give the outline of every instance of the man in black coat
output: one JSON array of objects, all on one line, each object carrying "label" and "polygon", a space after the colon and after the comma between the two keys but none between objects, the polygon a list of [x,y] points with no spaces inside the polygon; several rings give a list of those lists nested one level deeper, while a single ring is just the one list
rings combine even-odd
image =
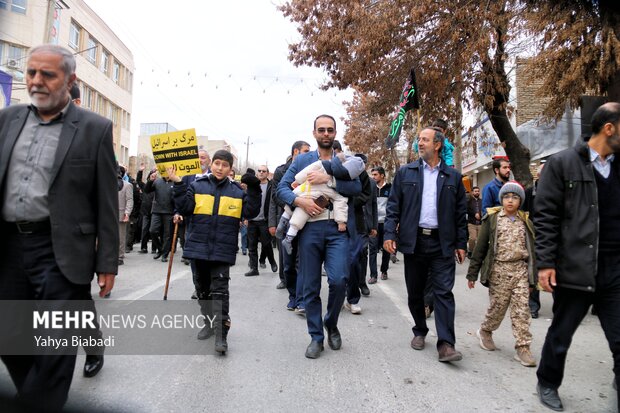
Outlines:
[{"label": "man in black coat", "polygon": [[[45,45],[32,48],[27,61],[26,82],[32,104],[11,106],[0,111],[0,191],[3,200],[2,205],[0,249],[0,300],[41,300],[61,302],[90,299],[90,281],[96,272],[102,298],[111,291],[117,271],[119,243],[117,182],[112,133],[112,122],[92,112],[80,108],[71,102],[69,91],[76,79],[74,55],[68,50],[56,45]],[[55,411],[61,409],[67,399],[77,355],[58,355],[53,352],[49,355],[2,355],[3,360],[17,388],[19,400],[40,409]],[[11,340],[4,331],[0,340]]]},{"label": "man in black coat", "polygon": [[592,305],[596,308],[599,319],[613,355],[616,383],[620,374],[620,207],[620,162],[616,158],[620,150],[620,102],[610,102],[599,107],[592,116],[591,125],[593,136],[586,142],[578,142],[576,146],[557,153],[549,158],[538,183],[535,210],[536,253],[539,283],[542,289],[554,293],[553,319],[547,333],[537,374],[538,380],[537,390],[542,404],[559,412],[564,409],[557,390],[562,384],[567,353],[576,330]]}]

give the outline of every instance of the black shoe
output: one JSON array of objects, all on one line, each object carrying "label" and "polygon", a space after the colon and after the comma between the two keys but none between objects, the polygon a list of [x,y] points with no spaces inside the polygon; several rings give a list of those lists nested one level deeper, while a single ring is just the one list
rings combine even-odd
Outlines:
[{"label": "black shoe", "polygon": [[119,267],[120,265],[124,265],[124,261],[123,259],[119,259],[118,262]]},{"label": "black shoe", "polygon": [[191,296],[191,299],[196,299],[198,298],[197,293],[197,292],[195,289]]},{"label": "black shoe", "polygon": [[317,359],[320,355],[320,353],[324,350],[324,346],[322,342],[314,341],[313,339],[309,345],[306,350],[305,355],[305,357],[312,359]]},{"label": "black shoe", "polygon": [[368,296],[370,295],[370,291],[367,285],[363,284],[365,285],[360,286],[361,294],[364,296]]},{"label": "black shoe", "polygon": [[265,269],[266,268],[266,264],[264,263],[259,263],[259,267],[262,269]]},{"label": "black shoe", "polygon": [[190,265],[190,260],[185,258],[182,258],[182,262],[186,265]]},{"label": "black shoe", "polygon": [[337,327],[329,327],[325,326],[326,331],[327,329],[328,337],[327,341],[329,346],[332,350],[338,350],[340,349],[342,345],[342,341],[340,333]]},{"label": "black shoe", "polygon": [[163,253],[161,252],[157,252],[153,258],[155,260],[160,259],[162,257]]},{"label": "black shoe", "polygon": [[215,334],[215,329],[213,328],[209,325],[205,325],[200,331],[197,336],[198,341],[199,340],[205,340],[211,337]]},{"label": "black shoe", "polygon": [[148,252],[148,250],[146,249],[142,249],[137,252],[140,254],[147,254]]},{"label": "black shoe", "polygon": [[245,249],[243,252],[242,250],[242,255],[246,256],[247,255],[247,251]]},{"label": "black shoe", "polygon": [[272,273],[273,272],[278,272],[278,267],[276,263],[275,263],[271,264]]},{"label": "black shoe", "polygon": [[104,298],[110,298],[111,294],[111,292],[107,293],[105,296],[104,294]]},{"label": "black shoe", "polygon": [[275,287],[278,289],[284,289],[286,288],[286,284],[282,281]]},{"label": "black shoe", "polygon": [[533,319],[537,319],[539,316],[539,315],[538,311],[533,311],[531,312],[531,316]]},{"label": "black shoe", "polygon": [[168,260],[168,255],[164,255],[161,257],[161,261],[163,262],[167,262]]},{"label": "black shoe", "polygon": [[257,276],[259,275],[259,271],[257,269],[253,269],[243,274],[247,277],[248,276]]},{"label": "black shoe", "polygon": [[545,406],[555,411],[564,411],[563,406],[561,400],[557,391],[557,389],[547,388],[538,383],[537,386],[537,392],[539,396],[541,403]]},{"label": "black shoe", "polygon": [[87,378],[94,377],[102,369],[104,362],[104,355],[87,355],[86,360],[84,366],[83,373],[84,377],[89,377]]}]

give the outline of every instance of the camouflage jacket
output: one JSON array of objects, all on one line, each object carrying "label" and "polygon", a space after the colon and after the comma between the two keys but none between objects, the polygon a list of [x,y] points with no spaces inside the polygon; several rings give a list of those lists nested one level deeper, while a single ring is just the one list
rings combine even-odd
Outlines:
[{"label": "camouflage jacket", "polygon": [[[478,278],[478,273],[480,273],[480,280],[481,284],[488,287],[488,281],[492,268],[494,262],[497,249],[497,225],[499,213],[503,207],[488,208],[488,212],[483,219],[476,245],[471,258],[466,278],[475,282]],[[528,263],[528,276],[530,286],[535,286],[537,282],[537,277],[534,259],[534,232],[533,225],[528,217],[528,213],[523,211],[519,210],[517,214],[517,218],[524,222],[526,227],[526,248],[529,254]]]}]

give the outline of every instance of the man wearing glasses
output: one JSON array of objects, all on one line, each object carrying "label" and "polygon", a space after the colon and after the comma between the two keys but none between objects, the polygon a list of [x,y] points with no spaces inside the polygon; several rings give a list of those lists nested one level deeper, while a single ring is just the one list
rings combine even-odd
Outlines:
[{"label": "man wearing glasses", "polygon": [[[318,358],[323,350],[324,333],[323,328],[327,330],[329,348],[339,350],[342,344],[340,333],[337,327],[338,317],[344,302],[349,269],[349,236],[356,237],[354,208],[349,204],[348,215],[347,232],[339,232],[329,205],[324,208],[318,205],[314,199],[295,195],[291,187],[297,173],[312,163],[321,160],[339,163],[339,159],[335,157],[332,147],[336,134],[336,123],[334,117],[327,115],[320,115],[315,119],[313,133],[318,145],[318,150],[297,156],[288,169],[277,188],[277,197],[292,208],[302,208],[310,217],[303,229],[298,234],[299,262],[299,272],[303,280],[303,293],[308,329],[312,341],[306,350],[305,357],[314,359]],[[320,172],[311,172],[306,179],[309,184],[326,184],[334,186],[341,195],[349,197],[359,195],[361,191],[361,185],[357,176],[365,168],[360,158],[355,158],[359,171],[350,170],[350,175],[356,177],[349,180],[339,180],[335,183],[330,175]],[[320,294],[321,282],[321,268],[324,260],[328,276],[329,292],[326,316],[323,320]]]},{"label": "man wearing glasses", "polygon": [[258,266],[259,262],[258,255],[258,243],[260,240],[261,246],[261,268],[266,268],[265,257],[269,260],[270,265],[273,272],[277,272],[278,268],[274,256],[271,240],[271,236],[268,229],[268,215],[271,198],[272,184],[268,177],[269,171],[267,165],[260,165],[257,171],[257,176],[260,181],[262,196],[260,213],[253,219],[248,221],[247,238],[248,236],[249,263],[250,269],[244,276],[255,276],[259,275]]}]

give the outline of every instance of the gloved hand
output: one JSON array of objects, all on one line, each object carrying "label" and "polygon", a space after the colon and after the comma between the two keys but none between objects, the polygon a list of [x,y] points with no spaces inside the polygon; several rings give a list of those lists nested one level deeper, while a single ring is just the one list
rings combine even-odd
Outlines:
[{"label": "gloved hand", "polygon": [[260,181],[255,175],[250,173],[245,173],[241,178],[241,183],[247,185],[248,189],[252,189],[256,190],[256,189],[260,190]]}]

